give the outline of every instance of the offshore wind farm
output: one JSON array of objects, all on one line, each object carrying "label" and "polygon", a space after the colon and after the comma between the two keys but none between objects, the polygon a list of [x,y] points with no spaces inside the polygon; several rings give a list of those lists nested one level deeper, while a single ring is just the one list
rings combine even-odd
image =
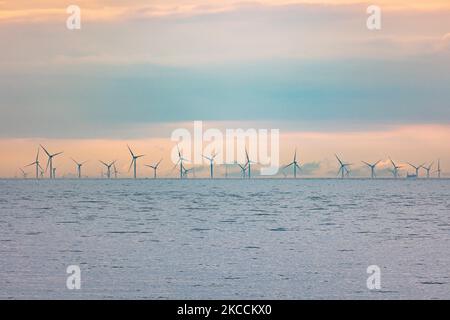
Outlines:
[{"label": "offshore wind farm", "polygon": [[[398,165],[389,156],[386,160],[381,160],[371,163],[361,160],[361,163],[365,165],[369,170],[367,175],[352,176],[352,172],[351,168],[354,164],[345,162],[336,154],[334,155],[337,161],[336,166],[337,170],[335,176],[322,176],[316,177],[306,176],[302,176],[302,170],[300,162],[297,157],[297,148],[295,148],[292,162],[279,166],[279,172],[273,176],[252,175],[252,167],[258,166],[258,162],[251,160],[246,148],[243,149],[245,163],[239,163],[235,160],[231,165],[240,169],[236,171],[234,176],[230,176],[228,172],[228,165],[223,163],[215,164],[215,160],[218,154],[215,152],[208,156],[202,154],[202,156],[207,162],[202,165],[193,166],[190,168],[186,168],[186,163],[189,163],[189,159],[184,158],[181,149],[176,144],[178,159],[171,170],[162,175],[157,176],[157,170],[163,160],[162,158],[153,164],[144,164],[143,166],[153,169],[153,176],[146,175],[138,176],[138,169],[137,160],[146,156],[143,154],[139,155],[135,155],[129,145],[126,145],[131,157],[131,161],[128,168],[128,174],[131,170],[131,176],[123,176],[120,178],[147,179],[152,177],[153,179],[176,178],[173,172],[178,166],[178,179],[187,179],[189,171],[195,174],[195,169],[209,168],[209,176],[195,177],[200,179],[204,178],[215,179],[240,178],[244,179],[259,178],[281,178],[279,173],[283,173],[283,178],[337,178],[341,179],[358,178],[363,179],[367,178],[374,179],[399,179],[403,178],[410,179],[443,179],[440,159],[430,162],[428,166],[424,163],[417,165],[406,162],[402,165]],[[41,144],[37,150],[35,161],[22,167],[18,168],[21,174],[15,178],[30,179],[29,173],[24,171],[31,166],[35,166],[35,180],[43,179],[45,173],[49,173],[49,179],[56,179],[55,170],[53,161],[55,157],[64,153],[60,152],[53,154],[49,153]],[[114,178],[119,178],[117,167],[118,163],[117,160],[108,163],[98,159],[99,164],[106,169],[106,174],[90,177],[87,175],[82,175],[82,167],[89,161],[79,162],[70,156],[70,160],[76,165],[75,170],[71,175],[60,176],[63,178],[105,178],[109,179]],[[383,162],[391,164],[386,168],[388,173],[383,176],[377,176],[376,169],[378,165]],[[40,148],[44,151],[47,156],[47,164],[45,170],[40,164]],[[216,168],[225,168],[222,176],[213,173]],[[403,170],[406,166],[412,167],[412,174],[407,169]],[[292,168],[292,175],[285,172],[288,168]],[[436,170],[434,170],[435,163],[437,163]]]}]

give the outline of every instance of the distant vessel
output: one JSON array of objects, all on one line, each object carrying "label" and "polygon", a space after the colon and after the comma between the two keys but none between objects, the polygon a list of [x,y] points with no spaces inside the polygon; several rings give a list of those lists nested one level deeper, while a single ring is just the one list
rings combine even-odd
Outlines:
[{"label": "distant vessel", "polygon": [[417,179],[417,175],[415,174],[411,174],[407,173],[407,179]]}]

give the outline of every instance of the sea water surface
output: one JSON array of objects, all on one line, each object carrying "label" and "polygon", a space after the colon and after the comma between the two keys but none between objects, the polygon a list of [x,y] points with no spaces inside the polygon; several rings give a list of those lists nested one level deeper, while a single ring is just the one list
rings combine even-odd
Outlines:
[{"label": "sea water surface", "polygon": [[[261,299],[407,299],[450,299],[450,180],[304,180],[300,179],[208,180],[35,180],[0,180],[0,299],[42,298],[81,299]],[[81,290],[68,290],[66,267],[77,264],[81,270]],[[367,268],[375,264],[381,269],[381,290],[367,289]]]}]

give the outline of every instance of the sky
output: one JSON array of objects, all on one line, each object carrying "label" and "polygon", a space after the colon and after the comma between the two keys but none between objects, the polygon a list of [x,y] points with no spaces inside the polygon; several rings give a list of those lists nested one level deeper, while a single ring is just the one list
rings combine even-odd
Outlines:
[{"label": "sky", "polygon": [[[143,163],[167,159],[161,170],[170,176],[173,165],[168,158],[173,144],[169,134],[176,128],[189,127],[194,120],[203,120],[209,127],[279,128],[281,137],[281,163],[288,163],[295,148],[300,150],[309,176],[333,176],[337,170],[334,152],[355,164],[354,175],[366,175],[360,160],[371,162],[383,159],[381,170],[387,168],[389,155],[400,162],[430,163],[440,158],[444,171],[450,171],[450,2],[445,0],[415,1],[400,0],[371,2],[347,0],[299,1],[201,1],[187,0],[121,1],[103,0],[70,2],[53,0],[35,1],[0,1],[0,148],[0,177],[10,177],[18,174],[18,168],[33,161],[39,142],[65,154],[56,162],[62,174],[69,175],[75,171],[70,157],[89,159],[85,174],[98,175],[101,169],[97,160],[117,159],[124,176],[128,176],[129,155],[125,145],[129,144],[147,154],[139,169],[144,174]],[[76,3],[81,9],[81,30],[66,29],[66,6]],[[367,30],[367,7],[372,4],[379,5],[382,11],[381,30]]]}]

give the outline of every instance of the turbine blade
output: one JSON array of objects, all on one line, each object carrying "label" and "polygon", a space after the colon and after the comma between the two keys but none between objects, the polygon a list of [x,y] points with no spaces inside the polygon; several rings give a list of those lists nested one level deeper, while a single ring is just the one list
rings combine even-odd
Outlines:
[{"label": "turbine blade", "polygon": [[41,147],[48,156],[50,157],[50,153],[41,145],[40,144]]},{"label": "turbine blade", "polygon": [[131,169],[131,166],[132,168],[134,161],[135,163],[135,158],[134,157],[130,164],[128,171],[129,173]]},{"label": "turbine blade", "polygon": [[127,147],[129,151],[133,158],[134,158],[134,155],[130,147],[129,146],[128,144]]},{"label": "turbine blade", "polygon": [[286,165],[286,166],[283,167],[286,168],[294,164],[294,162],[290,162],[292,163]]}]

